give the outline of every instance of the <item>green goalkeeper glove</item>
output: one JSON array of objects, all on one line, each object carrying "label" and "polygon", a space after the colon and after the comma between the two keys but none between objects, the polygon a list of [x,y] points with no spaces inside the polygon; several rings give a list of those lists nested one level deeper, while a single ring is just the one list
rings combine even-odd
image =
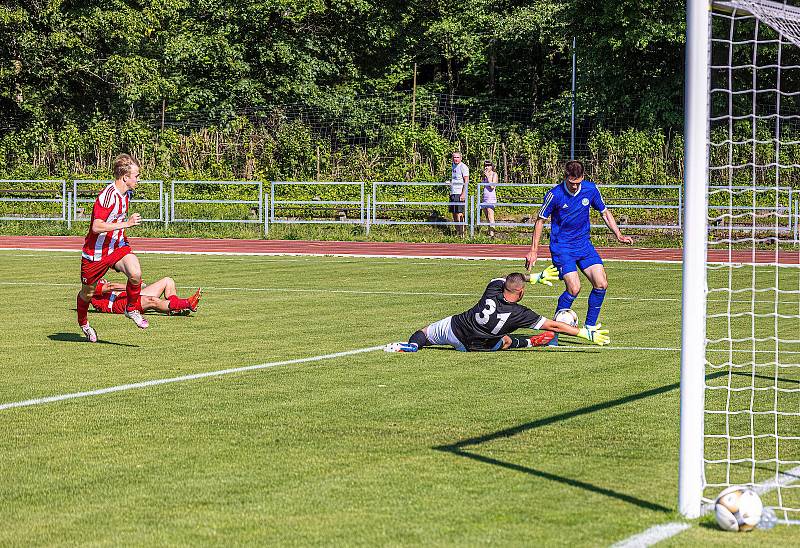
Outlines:
[{"label": "green goalkeeper glove", "polygon": [[607,345],[610,343],[609,331],[606,329],[601,329],[582,327],[578,332],[577,336],[600,346]]},{"label": "green goalkeeper glove", "polygon": [[540,283],[545,285],[552,286],[554,281],[558,281],[558,270],[555,266],[551,264],[546,269],[541,272],[534,274],[530,276],[530,283],[533,284]]}]

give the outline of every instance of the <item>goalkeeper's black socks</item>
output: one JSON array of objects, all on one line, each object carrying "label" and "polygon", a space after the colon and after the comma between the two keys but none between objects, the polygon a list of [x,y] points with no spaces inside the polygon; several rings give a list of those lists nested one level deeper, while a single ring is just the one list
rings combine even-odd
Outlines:
[{"label": "goalkeeper's black socks", "polygon": [[509,335],[510,340],[511,338],[511,343],[508,349],[525,348],[532,346],[531,342],[529,337],[525,337],[519,336]]},{"label": "goalkeeper's black socks", "polygon": [[428,345],[428,340],[426,334],[421,330],[417,330],[409,339],[409,343],[417,344],[419,350],[424,347]]}]

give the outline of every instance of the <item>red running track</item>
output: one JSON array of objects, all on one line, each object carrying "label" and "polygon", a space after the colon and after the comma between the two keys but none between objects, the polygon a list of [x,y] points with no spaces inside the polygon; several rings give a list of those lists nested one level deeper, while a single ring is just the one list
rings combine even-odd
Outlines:
[{"label": "red running track", "polygon": [[[151,252],[282,255],[318,255],[402,257],[506,259],[517,258],[522,260],[530,246],[522,245],[488,244],[446,244],[426,243],[260,240],[166,238],[134,238],[131,242],[134,251]],[[0,236],[0,249],[31,250],[55,250],[80,252],[85,238],[78,236]],[[603,259],[681,262],[682,250],[669,248],[651,249],[625,247],[597,248]],[[727,251],[711,250],[708,257],[712,262],[763,263],[775,263],[775,253],[770,251],[735,251],[730,257]],[[782,252],[778,255],[780,264],[800,264],[800,255],[796,252]],[[549,258],[549,251],[545,247],[541,249],[541,258]]]}]

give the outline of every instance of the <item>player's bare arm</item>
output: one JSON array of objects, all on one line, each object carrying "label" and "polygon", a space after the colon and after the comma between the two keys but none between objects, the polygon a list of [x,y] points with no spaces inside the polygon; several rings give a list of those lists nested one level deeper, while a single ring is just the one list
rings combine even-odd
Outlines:
[{"label": "player's bare arm", "polygon": [[568,324],[548,319],[546,319],[539,329],[555,332],[556,333],[574,336],[577,336],[580,330],[580,328],[572,326]]},{"label": "player's bare arm", "polygon": [[141,215],[138,213],[133,213],[128,220],[120,223],[113,223],[104,221],[100,219],[95,219],[92,224],[92,232],[96,234],[110,232],[122,228],[124,229],[140,225],[141,223]]},{"label": "player's bare arm", "polygon": [[527,270],[530,271],[533,267],[538,257],[538,250],[543,230],[545,219],[540,217],[538,217],[535,223],[531,244],[531,248],[529,252],[526,256],[526,260],[525,265]]},{"label": "player's bare arm", "polygon": [[464,185],[461,192],[460,199],[461,201],[465,201],[466,197],[466,191],[468,187],[469,183],[469,176],[465,176],[463,177],[464,183]]},{"label": "player's bare arm", "polygon": [[622,234],[610,209],[606,208],[601,214],[603,219],[605,223],[615,236],[619,242],[629,244],[633,242],[632,238],[630,236],[626,236]]},{"label": "player's bare arm", "polygon": [[119,283],[115,282],[107,282],[103,284],[102,290],[102,294],[105,295],[114,291],[126,291],[126,284]]}]

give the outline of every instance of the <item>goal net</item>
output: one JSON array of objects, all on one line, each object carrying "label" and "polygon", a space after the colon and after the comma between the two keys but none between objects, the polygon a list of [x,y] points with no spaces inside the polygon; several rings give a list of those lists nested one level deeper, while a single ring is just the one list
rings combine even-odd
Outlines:
[{"label": "goal net", "polygon": [[686,169],[687,228],[685,237],[681,394],[681,459],[679,504],[681,512],[690,517],[700,516],[721,490],[730,485],[751,485],[784,522],[797,524],[800,517],[800,263],[797,252],[800,193],[800,9],[790,3],[761,0],[733,0],[714,3],[711,11],[693,22],[691,0],[687,22]]}]

